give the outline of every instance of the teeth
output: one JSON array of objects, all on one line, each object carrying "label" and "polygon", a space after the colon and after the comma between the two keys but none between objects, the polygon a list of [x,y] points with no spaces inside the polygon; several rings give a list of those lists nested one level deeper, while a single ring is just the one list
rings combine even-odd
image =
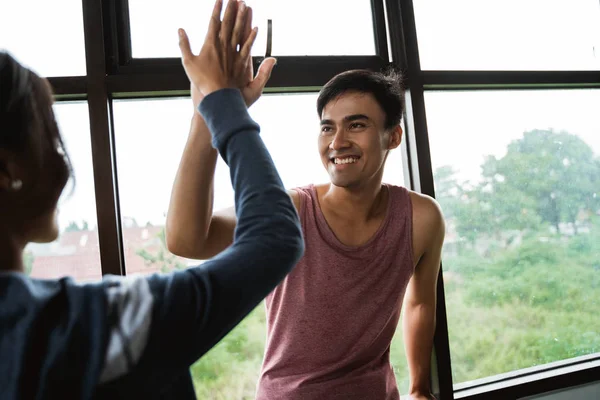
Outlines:
[{"label": "teeth", "polygon": [[350,157],[346,158],[334,158],[334,163],[337,164],[344,164],[355,163],[358,159],[353,157]]}]

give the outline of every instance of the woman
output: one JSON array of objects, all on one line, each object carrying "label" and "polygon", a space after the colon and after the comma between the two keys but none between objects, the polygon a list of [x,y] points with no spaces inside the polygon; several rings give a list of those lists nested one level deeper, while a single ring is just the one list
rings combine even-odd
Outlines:
[{"label": "woman", "polygon": [[58,234],[56,219],[57,202],[70,176],[71,168],[52,110],[52,97],[48,83],[21,65],[6,53],[0,53],[0,399],[142,398],[195,398],[188,367],[205,353],[251,311],[286,275],[303,254],[303,243],[296,211],[259,136],[259,127],[249,116],[240,90],[231,88],[244,81],[256,30],[246,36],[244,26],[251,21],[251,9],[230,0],[221,21],[221,0],[216,3],[203,49],[197,57],[191,53],[185,32],[180,31],[183,64],[195,90],[203,96],[199,111],[211,130],[213,143],[230,167],[239,221],[235,242],[228,250],[199,267],[164,275],[145,277],[107,277],[100,283],[80,285],[68,278],[46,281],[31,279],[23,274],[23,250],[28,243],[54,241]]}]

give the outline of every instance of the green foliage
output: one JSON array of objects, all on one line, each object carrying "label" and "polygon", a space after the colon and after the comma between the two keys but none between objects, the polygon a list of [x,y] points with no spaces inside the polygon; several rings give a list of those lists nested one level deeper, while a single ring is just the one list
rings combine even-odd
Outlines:
[{"label": "green foliage", "polygon": [[185,269],[186,265],[175,256],[167,250],[166,239],[166,233],[163,227],[156,237],[158,240],[157,250],[153,251],[149,251],[144,248],[136,250],[136,254],[144,259],[145,264],[148,266],[160,266],[161,272],[166,273],[175,270]]},{"label": "green foliage", "polygon": [[250,313],[245,319],[203,357],[192,366],[191,371],[195,383],[196,395],[199,399],[215,400],[246,399],[254,399],[255,391],[263,356],[266,333],[266,325],[264,304],[260,304],[257,308]]},{"label": "green foliage", "polygon": [[592,221],[589,233],[580,235],[571,239],[568,246],[569,255],[580,258],[584,264],[596,270],[600,271],[600,217],[595,217]]},{"label": "green foliage", "polygon": [[533,130],[510,144],[503,158],[487,157],[483,163],[481,181],[475,184],[459,183],[449,166],[436,170],[436,193],[450,226],[454,228],[459,241],[466,241],[471,246],[444,255],[444,277],[454,384],[600,351],[600,320],[596,317],[600,299],[600,207],[600,162],[586,143],[576,136],[565,132]]},{"label": "green foliage", "polygon": [[580,211],[597,210],[600,205],[598,197],[594,195],[598,189],[597,178],[600,172],[592,150],[586,143],[577,136],[564,132],[556,132],[552,130],[534,130],[524,133],[524,137],[509,144],[507,154],[498,160],[491,156],[483,167],[483,175],[487,183],[491,185],[494,193],[500,194],[497,198],[506,199],[503,195],[514,193],[519,195],[514,199],[519,208],[537,213],[541,219],[555,227],[560,233],[560,223],[576,223]]},{"label": "green foliage", "polygon": [[550,130],[534,130],[524,133],[523,137],[510,143],[504,156],[499,159],[493,156],[487,156],[481,167],[482,171],[481,181],[474,184],[456,182],[454,170],[447,166],[441,167],[435,173],[437,197],[447,218],[453,218],[459,235],[472,244],[483,236],[491,237],[506,247],[515,239],[515,233],[540,230],[545,223],[551,226],[560,234],[567,223],[577,234],[581,224],[600,208],[600,160],[594,156],[592,149],[578,137],[569,133]]},{"label": "green foliage", "polygon": [[89,230],[89,226],[88,222],[84,220],[82,223],[81,228],[75,221],[71,221],[65,230],[65,232],[83,231],[87,231]]},{"label": "green foliage", "polygon": [[25,274],[29,276],[31,274],[35,257],[33,253],[30,251],[24,251],[23,256],[23,260],[24,270]]}]

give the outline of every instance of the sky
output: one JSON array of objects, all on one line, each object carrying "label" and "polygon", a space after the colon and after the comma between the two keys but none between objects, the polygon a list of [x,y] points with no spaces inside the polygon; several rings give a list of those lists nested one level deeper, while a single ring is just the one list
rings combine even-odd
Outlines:
[{"label": "sky", "polygon": [[[440,0],[415,0],[415,8],[422,69],[600,69],[600,6],[598,0],[460,0],[451,2]],[[508,143],[520,137],[527,130],[537,128],[563,129],[580,136],[600,155],[600,119],[596,117],[600,105],[600,90],[428,92],[425,97],[433,166],[451,165],[458,171],[460,179],[477,179],[484,155],[502,156]],[[190,99],[114,101],[118,176],[122,215],[141,223],[163,224],[167,210],[171,186],[186,139],[193,110]],[[267,17],[273,19],[273,55],[344,55],[375,54],[369,0],[308,0],[298,3],[269,0],[249,0],[259,32],[253,55],[264,54]],[[3,2],[0,9],[0,45],[43,76],[85,75],[85,60],[80,0],[63,0],[59,3],[39,0],[22,0],[18,2]],[[318,119],[315,109],[316,94],[264,95],[249,111],[260,125],[265,143],[271,152],[285,184],[290,187],[326,181],[327,177],[317,152]],[[129,0],[131,20],[133,52],[135,57],[178,57],[176,30],[181,26],[188,31],[195,49],[200,47],[213,0],[172,0],[167,8],[165,1]],[[59,220],[63,228],[72,220],[96,224],[93,178],[87,104],[83,102],[55,104],[57,117],[75,166],[77,182],[73,195],[62,199]],[[215,208],[228,207],[234,203],[227,167],[219,160],[216,177]],[[385,182],[404,185],[402,159],[405,146],[392,152],[386,168]],[[59,11],[61,24],[56,23]]]}]

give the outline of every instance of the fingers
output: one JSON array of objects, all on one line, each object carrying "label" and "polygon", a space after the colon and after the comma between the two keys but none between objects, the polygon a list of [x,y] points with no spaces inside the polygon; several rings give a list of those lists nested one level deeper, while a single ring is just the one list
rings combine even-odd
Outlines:
[{"label": "fingers", "polygon": [[231,40],[236,19],[237,13],[237,8],[238,4],[237,0],[229,0],[223,18],[221,25],[220,33],[220,37],[222,45],[224,46],[229,44]]},{"label": "fingers", "polygon": [[277,62],[276,58],[266,58],[259,67],[256,77],[252,83],[253,89],[262,91],[266,85],[271,75],[273,69]]},{"label": "fingers", "polygon": [[221,27],[221,18],[220,18],[222,7],[222,0],[216,0],[211,17],[207,33],[206,40],[215,40],[218,38]]},{"label": "fingers", "polygon": [[[253,11],[251,7],[248,7],[246,14],[246,19],[244,29],[244,33],[242,38],[239,43],[245,42],[249,37],[252,32],[252,25]],[[253,80],[254,76],[253,64],[252,57],[248,57],[247,62],[247,67],[246,78],[249,83]]]},{"label": "fingers", "polygon": [[276,59],[271,57],[264,60],[261,64],[259,68],[258,72],[256,76],[243,90],[244,97],[247,105],[249,106],[253,104],[261,95],[271,75],[271,73],[276,63]]},{"label": "fingers", "polygon": [[238,10],[231,40],[230,45],[233,50],[237,52],[237,46],[242,43],[246,36],[244,36],[245,31],[247,22],[246,16],[249,9],[242,0],[238,5]]},{"label": "fingers", "polygon": [[250,54],[251,49],[254,43],[257,36],[258,28],[259,27],[254,27],[256,28],[253,28],[249,36],[246,40],[241,48],[240,53],[240,59],[245,60]]},{"label": "fingers", "polygon": [[246,13],[246,19],[245,23],[243,36],[241,40],[237,43],[241,43],[243,42],[248,38],[251,33],[252,29],[252,25],[253,11],[251,7],[248,7]]},{"label": "fingers", "polygon": [[184,63],[192,59],[193,55],[190,45],[188,37],[185,31],[185,30],[180,28],[178,31],[179,37],[179,45],[182,57],[182,60]]}]

